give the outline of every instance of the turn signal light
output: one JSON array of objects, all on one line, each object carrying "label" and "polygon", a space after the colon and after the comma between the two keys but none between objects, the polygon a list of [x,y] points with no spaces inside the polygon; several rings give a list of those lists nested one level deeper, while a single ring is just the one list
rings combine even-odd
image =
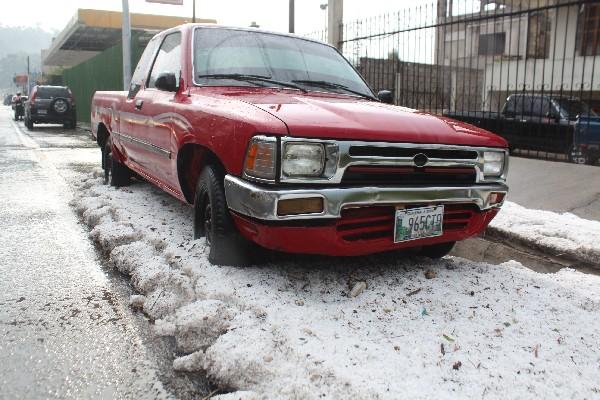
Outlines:
[{"label": "turn signal light", "polygon": [[495,205],[500,203],[504,200],[505,194],[506,193],[496,192],[492,192],[489,196],[488,201],[490,205]]},{"label": "turn signal light", "polygon": [[319,197],[314,198],[304,198],[281,200],[278,203],[277,211],[278,215],[290,215],[309,214],[322,213],[324,210],[324,205],[323,198]]},{"label": "turn signal light", "polygon": [[252,140],[248,148],[245,161],[245,173],[250,176],[257,178],[272,180],[275,178],[275,170],[276,142],[272,140],[265,140],[255,137]]}]

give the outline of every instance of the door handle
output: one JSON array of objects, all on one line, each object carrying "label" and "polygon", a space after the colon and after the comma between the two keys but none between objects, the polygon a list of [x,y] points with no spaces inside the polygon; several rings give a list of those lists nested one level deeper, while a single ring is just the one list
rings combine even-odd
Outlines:
[{"label": "door handle", "polygon": [[140,100],[136,100],[135,104],[135,108],[138,110],[141,110],[143,105],[143,100],[139,99]]}]

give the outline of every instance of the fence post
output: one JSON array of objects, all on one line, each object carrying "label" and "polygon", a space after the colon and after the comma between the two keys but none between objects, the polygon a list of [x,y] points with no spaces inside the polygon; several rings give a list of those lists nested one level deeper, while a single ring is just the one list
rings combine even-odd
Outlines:
[{"label": "fence post", "polygon": [[337,47],[341,52],[342,48],[342,43],[343,37],[342,33],[343,13],[343,0],[328,0],[328,28],[327,32],[328,38],[328,43],[333,46]]},{"label": "fence post", "polygon": [[123,72],[123,90],[129,90],[129,86],[131,81],[131,29],[129,9],[129,4],[128,0],[122,0],[122,43],[123,65],[122,64]]}]

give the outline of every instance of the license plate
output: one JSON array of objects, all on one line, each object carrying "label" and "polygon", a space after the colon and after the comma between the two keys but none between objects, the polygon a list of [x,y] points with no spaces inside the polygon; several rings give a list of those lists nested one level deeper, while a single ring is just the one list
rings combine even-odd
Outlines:
[{"label": "license plate", "polygon": [[443,225],[444,205],[407,209],[396,209],[395,220],[394,241],[395,243],[419,239],[423,238],[440,236],[444,233],[442,229]]},{"label": "license plate", "polygon": [[47,114],[47,110],[39,109],[41,110],[37,110],[37,114],[41,114],[43,115]]}]

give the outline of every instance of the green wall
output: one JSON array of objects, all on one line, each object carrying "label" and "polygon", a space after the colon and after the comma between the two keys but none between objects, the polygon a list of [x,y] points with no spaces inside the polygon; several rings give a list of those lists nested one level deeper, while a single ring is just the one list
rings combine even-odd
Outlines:
[{"label": "green wall", "polygon": [[[90,108],[92,97],[95,91],[106,90],[122,90],[123,81],[122,66],[122,45],[119,44],[108,49],[89,60],[82,63],[63,72],[63,81],[72,91],[76,101],[77,113],[77,120],[83,122],[90,122]],[[136,36],[132,36],[132,70],[134,69],[145,47],[139,45],[139,41]]]}]

